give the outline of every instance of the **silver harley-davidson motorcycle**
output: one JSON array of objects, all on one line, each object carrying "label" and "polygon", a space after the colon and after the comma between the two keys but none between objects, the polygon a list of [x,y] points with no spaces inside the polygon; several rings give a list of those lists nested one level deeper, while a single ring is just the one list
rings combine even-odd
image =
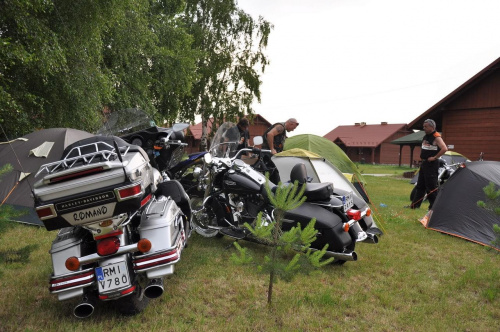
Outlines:
[{"label": "silver harley-davidson motorcycle", "polygon": [[[277,185],[268,181],[264,175],[256,170],[248,163],[244,161],[246,154],[255,154],[259,159],[261,154],[269,151],[252,148],[236,150],[239,143],[239,132],[232,123],[223,123],[212,140],[210,152],[204,155],[204,167],[195,170],[195,175],[199,180],[199,186],[205,193],[203,198],[192,197],[194,231],[205,237],[224,235],[237,239],[243,239],[258,242],[244,225],[245,221],[254,225],[258,213],[262,211],[262,218],[269,223],[274,222],[274,208],[271,204],[265,186],[267,182],[273,191]],[[299,224],[304,228],[312,218],[316,218],[317,240],[310,245],[312,250],[321,250],[328,243],[328,247],[325,257],[335,257],[334,264],[340,264],[358,259],[354,250],[357,242],[378,243],[378,236],[367,231],[371,225],[369,216],[372,212],[368,206],[358,208],[354,203],[352,192],[335,193],[333,183],[308,183],[304,164],[298,164],[292,169],[291,179],[306,187],[304,195],[308,198],[301,206],[285,213],[282,228],[286,230]],[[254,137],[254,144],[262,143],[262,137]]]},{"label": "silver harley-davidson motorcycle", "polygon": [[[67,147],[59,161],[41,166],[39,173],[44,176],[34,186],[35,209],[47,230],[59,230],[50,251],[54,271],[50,277],[50,292],[57,295],[59,301],[81,297],[81,302],[75,306],[73,312],[76,317],[83,318],[91,315],[98,301],[112,301],[122,314],[135,314],[144,309],[149,299],[161,296],[163,292],[163,277],[172,274],[190,235],[191,210],[188,196],[180,184],[162,176],[160,172],[151,165],[150,158],[143,148],[129,143],[118,137],[100,135],[79,141]],[[170,149],[169,140],[174,133],[184,129],[186,125],[174,126],[161,139],[164,149]],[[182,144],[173,146],[183,149]]]}]

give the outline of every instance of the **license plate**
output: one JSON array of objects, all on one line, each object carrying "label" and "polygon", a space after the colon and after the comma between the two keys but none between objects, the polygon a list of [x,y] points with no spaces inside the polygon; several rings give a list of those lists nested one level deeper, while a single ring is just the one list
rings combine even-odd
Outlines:
[{"label": "license plate", "polygon": [[81,210],[61,215],[63,218],[73,225],[81,224],[112,217],[116,203],[108,203],[110,204],[105,204],[86,209]]},{"label": "license plate", "polygon": [[100,293],[112,291],[116,289],[124,288],[130,285],[130,279],[127,267],[126,262],[121,262],[101,267],[97,267],[95,270],[96,273],[99,291]]},{"label": "license plate", "polygon": [[352,208],[354,205],[352,193],[348,193],[350,194],[344,195],[342,199],[344,207],[344,211],[346,211]]}]

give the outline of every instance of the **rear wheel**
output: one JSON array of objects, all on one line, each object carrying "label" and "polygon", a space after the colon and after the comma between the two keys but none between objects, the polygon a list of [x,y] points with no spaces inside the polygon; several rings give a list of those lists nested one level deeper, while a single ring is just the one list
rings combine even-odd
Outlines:
[{"label": "rear wheel", "polygon": [[217,226],[217,218],[214,216],[210,216],[203,207],[203,198],[197,197],[191,197],[191,207],[193,212],[192,217],[193,224],[193,228],[195,232],[204,237],[208,238],[216,236],[220,236],[218,230],[216,229],[209,228],[209,226]]},{"label": "rear wheel", "polygon": [[135,315],[143,311],[147,306],[149,302],[149,298],[146,297],[141,286],[137,285],[136,291],[132,294],[128,296],[123,297],[115,301],[118,309],[120,313],[124,315],[129,316]]}]

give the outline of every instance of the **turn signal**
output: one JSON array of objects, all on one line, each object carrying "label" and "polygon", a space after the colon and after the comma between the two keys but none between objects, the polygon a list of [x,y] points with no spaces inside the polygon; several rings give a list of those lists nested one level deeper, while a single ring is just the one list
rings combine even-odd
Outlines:
[{"label": "turn signal", "polygon": [[343,226],[344,231],[347,232],[349,231],[350,227],[349,223],[344,223]]},{"label": "turn signal", "polygon": [[368,216],[370,216],[372,211],[371,210],[369,207],[366,212],[366,216],[370,217]]},{"label": "turn signal", "polygon": [[152,245],[150,241],[148,239],[144,238],[137,243],[137,247],[140,252],[145,253],[150,251],[152,247]]},{"label": "turn signal", "polygon": [[79,269],[80,265],[80,263],[77,257],[73,256],[66,260],[65,265],[66,268],[71,271],[76,271]]}]

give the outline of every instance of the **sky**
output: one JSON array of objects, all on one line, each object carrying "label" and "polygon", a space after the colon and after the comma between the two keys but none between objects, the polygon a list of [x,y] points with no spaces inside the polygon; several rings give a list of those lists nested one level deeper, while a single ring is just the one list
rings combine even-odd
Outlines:
[{"label": "sky", "polygon": [[266,52],[271,62],[262,75],[261,102],[253,105],[256,112],[272,123],[279,122],[295,117],[300,124],[295,131],[287,135],[312,134],[323,136],[340,125],[352,125],[356,122],[378,125],[382,122],[408,124],[500,56],[500,0],[237,0],[239,7],[256,19],[261,16],[274,25]]}]

